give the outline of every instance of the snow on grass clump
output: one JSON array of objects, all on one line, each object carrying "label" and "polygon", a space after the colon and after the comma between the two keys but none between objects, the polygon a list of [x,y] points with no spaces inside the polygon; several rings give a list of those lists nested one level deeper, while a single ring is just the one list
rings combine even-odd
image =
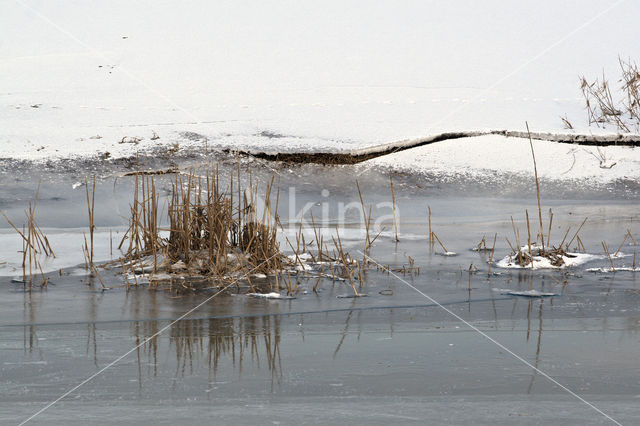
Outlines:
[{"label": "snow on grass clump", "polygon": [[532,245],[531,253],[532,257],[529,253],[527,246],[522,247],[520,253],[522,257],[522,261],[518,260],[519,254],[510,254],[497,262],[496,266],[502,268],[529,269],[559,269],[578,266],[597,259],[603,259],[605,256],[585,253],[561,252],[542,251],[538,246]]}]

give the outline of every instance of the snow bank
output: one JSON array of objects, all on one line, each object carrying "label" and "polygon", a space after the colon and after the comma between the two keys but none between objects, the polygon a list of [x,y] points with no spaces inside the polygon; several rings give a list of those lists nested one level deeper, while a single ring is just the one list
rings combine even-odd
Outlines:
[{"label": "snow bank", "polygon": [[[397,170],[425,172],[448,176],[453,176],[461,174],[473,177],[482,177],[488,174],[505,173],[533,176],[534,172],[529,139],[505,137],[500,135],[486,135],[476,137],[457,139],[439,142],[373,159],[365,163],[374,166],[392,167]],[[533,145],[536,158],[538,174],[541,179],[559,180],[564,179],[587,180],[593,183],[603,183],[621,179],[640,179],[640,148],[613,146],[599,148],[565,144],[547,141],[534,140]],[[616,163],[613,167],[601,167],[603,156],[609,164]]]}]

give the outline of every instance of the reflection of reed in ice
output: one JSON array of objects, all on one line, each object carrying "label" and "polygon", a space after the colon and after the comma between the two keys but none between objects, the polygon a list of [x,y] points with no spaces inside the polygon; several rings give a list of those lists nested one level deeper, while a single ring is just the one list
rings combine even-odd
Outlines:
[{"label": "reflection of reed in ice", "polygon": [[[175,377],[182,377],[196,374],[199,368],[206,364],[211,379],[215,380],[220,367],[226,359],[231,361],[231,367],[241,375],[247,359],[259,370],[264,363],[271,373],[272,382],[279,382],[282,375],[282,367],[280,353],[280,320],[278,316],[272,317],[259,317],[212,319],[184,320],[176,323],[170,329],[168,343],[170,351],[175,353]],[[143,365],[147,365],[146,376],[158,377],[158,353],[165,353],[167,340],[161,337],[152,339],[141,345],[137,352],[139,380],[143,377]],[[136,344],[140,345],[149,337],[157,333],[162,326],[159,321],[135,322],[132,331],[135,337]]]}]

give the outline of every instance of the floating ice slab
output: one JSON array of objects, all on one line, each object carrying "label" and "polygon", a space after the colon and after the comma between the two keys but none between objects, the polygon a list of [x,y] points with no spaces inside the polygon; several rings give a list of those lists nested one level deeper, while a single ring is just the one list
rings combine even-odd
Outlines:
[{"label": "floating ice slab", "polygon": [[447,251],[445,252],[438,252],[435,254],[442,256],[448,257],[452,257],[457,256],[457,252]]},{"label": "floating ice slab", "polygon": [[340,298],[355,298],[362,297],[366,297],[369,295],[362,293],[358,293],[360,294],[348,294],[338,295],[335,297]]},{"label": "floating ice slab", "polygon": [[281,293],[272,292],[270,293],[248,293],[247,295],[251,297],[257,298],[268,299],[281,299],[286,300],[295,299],[295,297],[279,294]]},{"label": "floating ice slab", "polygon": [[492,290],[500,292],[500,294],[516,296],[525,297],[537,298],[557,296],[559,294],[547,292],[541,292],[537,290],[531,289],[533,290],[519,291],[512,290],[506,289],[497,289],[495,288]]},{"label": "floating ice slab", "polygon": [[589,268],[585,270],[586,272],[601,273],[626,272],[640,272],[640,267],[618,267],[614,268],[610,267],[601,267],[599,268]]}]

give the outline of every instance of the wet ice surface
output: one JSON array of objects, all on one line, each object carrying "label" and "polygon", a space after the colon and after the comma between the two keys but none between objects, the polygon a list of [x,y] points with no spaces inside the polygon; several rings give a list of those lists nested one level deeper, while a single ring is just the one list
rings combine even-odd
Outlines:
[{"label": "wet ice surface", "polygon": [[[434,306],[406,306],[406,299],[413,296],[399,289],[393,297],[335,301],[330,294],[288,301],[260,301],[240,296],[225,296],[193,315],[197,318],[174,324],[155,341],[140,348],[66,400],[43,414],[40,422],[65,424],[98,421],[102,423],[151,422],[160,416],[168,423],[192,423],[207,417],[223,423],[246,423],[276,421],[295,423],[304,418],[317,423],[340,422],[385,424],[391,421],[476,422],[479,415],[488,423],[528,420],[537,423],[591,423],[598,420],[584,406]],[[632,372],[636,368],[638,297],[614,293],[607,298],[599,294],[579,293],[544,301],[497,297],[469,302],[463,299],[467,289],[459,288],[440,300],[459,299],[446,306],[623,422],[637,418],[638,379]],[[128,296],[87,292],[79,297],[70,298],[71,289],[55,288],[63,296],[56,303],[59,308],[71,303],[84,305],[83,312],[73,316],[50,312],[51,320],[68,324],[2,326],[3,419],[11,423],[22,419],[168,324],[197,300],[171,300],[167,295],[137,292]],[[51,289],[43,300],[36,296],[20,319],[30,321],[49,302]],[[129,320],[86,322],[106,310]],[[319,300],[333,304],[335,311],[304,313],[320,308]],[[420,287],[434,295],[442,292],[426,281]],[[230,304],[240,316],[224,319]],[[624,312],[606,312],[614,305]],[[29,295],[19,294],[25,301],[29,305]]]},{"label": "wet ice surface", "polygon": [[[300,282],[301,290],[293,300],[256,299],[236,291],[219,295],[148,343],[143,342],[213,294],[208,292],[180,296],[162,291],[113,289],[104,292],[77,267],[67,267],[62,274],[52,273],[49,288],[28,293],[8,275],[0,278],[0,354],[2,423],[18,423],[140,343],[141,347],[35,419],[36,424],[136,423],[187,424],[205,421],[230,424],[269,423],[455,423],[607,423],[605,419],[388,273],[369,270],[363,290],[367,298],[337,298],[349,292],[348,283],[323,280],[316,295],[311,289],[316,279]],[[492,182],[453,183],[406,175],[394,178],[401,223],[399,244],[394,244],[391,222],[370,253],[380,263],[401,270],[413,258],[420,274],[396,274],[624,424],[639,418],[640,377],[637,373],[638,331],[640,327],[640,291],[634,272],[592,274],[586,268],[608,268],[610,262],[602,258],[564,271],[487,269],[488,253],[470,250],[485,235],[490,245],[497,231],[496,260],[509,252],[504,236],[511,238],[511,214],[522,229],[525,208],[535,212],[535,191],[514,178],[506,193],[491,192]],[[601,254],[601,240],[616,248],[627,230],[637,233],[637,193],[628,186],[612,186],[584,194],[578,187],[543,186],[543,205],[554,209],[553,240],[559,240],[567,226],[577,227],[587,215],[589,219],[581,235],[589,253]],[[33,173],[10,174],[0,192],[1,208],[18,221],[41,175],[44,179],[37,218],[45,229],[55,228],[79,236],[86,225],[83,188],[71,188],[88,171]],[[291,220],[287,205],[294,195],[289,189],[295,183],[295,212],[309,202],[317,219],[327,207],[330,219],[339,217],[339,203],[359,202],[352,168],[303,166],[282,171],[280,211],[286,228]],[[99,180],[96,221],[104,236],[124,226],[133,178]],[[370,169],[359,177],[366,204],[390,201],[387,175]],[[346,211],[342,242],[354,256],[363,245],[357,207]],[[426,204],[431,205],[433,230],[455,256],[440,256],[426,249]],[[503,289],[526,292],[533,286],[536,291],[559,294],[549,298],[525,298],[502,294]],[[0,233],[4,256],[11,256],[8,231]],[[271,168],[256,164],[255,179],[266,180]],[[112,285],[122,284],[122,277],[105,271],[103,278]],[[103,259],[110,259],[109,246],[104,240],[97,249]],[[388,206],[375,209],[374,217],[390,214]],[[617,266],[631,266],[629,257],[615,260]],[[323,229],[330,236],[335,223],[326,222]],[[74,253],[67,253],[68,266],[72,266]],[[100,171],[102,176],[117,174],[109,169]],[[82,261],[78,244],[75,265]],[[623,251],[633,253],[635,246],[626,246]],[[479,270],[469,274],[470,263]]]}]

